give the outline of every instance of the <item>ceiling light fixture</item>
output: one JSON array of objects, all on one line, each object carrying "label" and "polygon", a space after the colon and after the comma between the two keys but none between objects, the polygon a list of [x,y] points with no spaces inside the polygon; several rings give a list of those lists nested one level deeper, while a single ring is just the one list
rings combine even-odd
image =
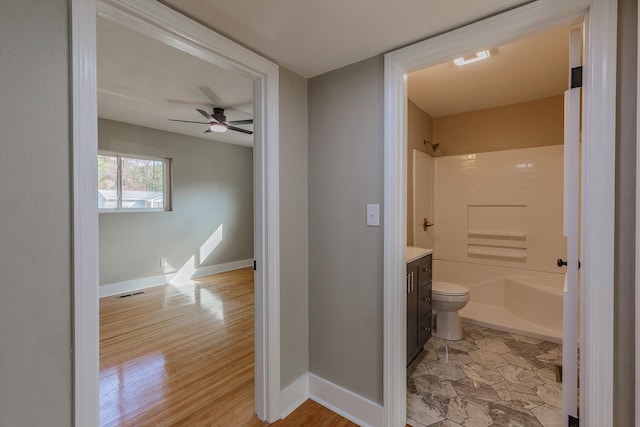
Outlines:
[{"label": "ceiling light fixture", "polygon": [[487,49],[483,51],[477,52],[475,55],[467,59],[463,57],[457,58],[453,60],[456,66],[461,66],[482,60],[486,59],[490,57],[490,53]]},{"label": "ceiling light fixture", "polygon": [[210,126],[210,130],[214,132],[217,132],[222,133],[227,131],[227,127],[224,124],[220,123],[214,123]]}]

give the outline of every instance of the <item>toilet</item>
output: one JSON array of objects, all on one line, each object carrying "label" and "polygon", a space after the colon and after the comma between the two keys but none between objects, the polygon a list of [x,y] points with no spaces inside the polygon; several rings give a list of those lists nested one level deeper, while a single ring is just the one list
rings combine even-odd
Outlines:
[{"label": "toilet", "polygon": [[434,320],[433,334],[435,337],[447,340],[461,340],[463,336],[460,319],[458,311],[464,307],[470,300],[470,294],[469,289],[461,285],[447,282],[432,281],[432,305]]}]

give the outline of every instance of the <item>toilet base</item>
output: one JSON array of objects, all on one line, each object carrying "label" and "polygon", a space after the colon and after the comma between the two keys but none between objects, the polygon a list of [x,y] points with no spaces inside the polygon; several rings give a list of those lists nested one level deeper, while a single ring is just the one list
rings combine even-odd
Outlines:
[{"label": "toilet base", "polygon": [[433,314],[437,317],[435,321],[436,328],[433,331],[433,336],[442,339],[452,341],[462,340],[463,334],[459,315],[458,311],[441,311]]}]

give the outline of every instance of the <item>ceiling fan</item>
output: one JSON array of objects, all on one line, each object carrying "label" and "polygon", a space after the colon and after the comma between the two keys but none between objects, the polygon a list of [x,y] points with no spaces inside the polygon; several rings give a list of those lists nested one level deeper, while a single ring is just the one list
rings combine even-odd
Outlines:
[{"label": "ceiling fan", "polygon": [[254,124],[252,119],[243,120],[227,121],[224,108],[214,107],[212,115],[204,110],[196,107],[196,110],[209,121],[207,122],[189,121],[185,120],[169,119],[171,121],[190,123],[205,124],[210,126],[205,131],[205,133],[216,132],[225,132],[228,130],[239,132],[251,135],[254,132],[234,126],[236,125]]}]

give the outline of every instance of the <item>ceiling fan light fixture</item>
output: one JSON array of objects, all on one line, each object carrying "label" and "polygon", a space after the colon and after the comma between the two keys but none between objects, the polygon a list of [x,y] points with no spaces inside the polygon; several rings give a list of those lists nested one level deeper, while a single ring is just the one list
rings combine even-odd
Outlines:
[{"label": "ceiling fan light fixture", "polygon": [[196,107],[196,111],[204,117],[208,122],[174,119],[169,119],[170,121],[177,122],[203,124],[207,124],[209,125],[203,133],[209,133],[213,132],[222,133],[227,132],[227,130],[245,134],[252,135],[253,131],[237,127],[234,125],[244,125],[253,124],[253,119],[227,121],[223,108],[217,107],[213,109],[213,115],[204,110]]},{"label": "ceiling fan light fixture", "polygon": [[227,126],[221,123],[214,123],[210,126],[210,130],[213,132],[215,132],[222,133],[227,131]]},{"label": "ceiling fan light fixture", "polygon": [[486,59],[490,57],[490,53],[487,49],[483,51],[477,52],[475,55],[468,58],[460,57],[453,60],[456,66],[461,66]]}]

